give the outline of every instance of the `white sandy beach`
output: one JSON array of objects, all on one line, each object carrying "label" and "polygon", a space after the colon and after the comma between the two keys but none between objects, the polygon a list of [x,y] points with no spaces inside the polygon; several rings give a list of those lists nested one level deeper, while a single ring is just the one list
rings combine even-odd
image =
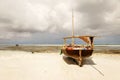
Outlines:
[{"label": "white sandy beach", "polygon": [[64,55],[59,55],[59,53],[47,53],[41,54],[43,53],[38,53],[32,54],[31,52],[15,51],[10,51],[0,50],[0,80],[120,80],[120,55],[106,54],[94,54],[88,59],[86,59],[85,58],[83,67],[80,67],[75,64],[71,59],[64,57],[62,56]]}]

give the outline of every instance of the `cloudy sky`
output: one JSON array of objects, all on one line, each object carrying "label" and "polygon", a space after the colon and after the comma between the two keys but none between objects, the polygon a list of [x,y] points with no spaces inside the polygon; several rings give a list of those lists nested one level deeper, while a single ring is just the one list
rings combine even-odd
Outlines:
[{"label": "cloudy sky", "polygon": [[75,30],[75,34],[78,35],[90,35],[101,36],[100,38],[96,38],[95,43],[98,44],[120,44],[120,0],[0,0],[0,44],[14,44],[18,43],[31,44],[60,44],[64,41],[62,39],[63,37],[71,35],[72,23],[72,16],[71,18],[72,13],[72,9],[74,10]]}]

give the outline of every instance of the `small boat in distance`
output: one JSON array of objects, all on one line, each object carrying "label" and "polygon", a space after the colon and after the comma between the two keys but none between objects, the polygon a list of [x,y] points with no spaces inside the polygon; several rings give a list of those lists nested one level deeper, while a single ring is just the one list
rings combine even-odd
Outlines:
[{"label": "small boat in distance", "polygon": [[[74,33],[74,21],[73,10],[72,13],[72,36],[62,38],[64,39],[64,44],[61,50],[61,54],[62,53],[68,57],[72,58],[76,60],[79,66],[82,66],[83,60],[83,58],[91,56],[93,52],[94,46],[94,45],[93,41],[95,36],[91,36],[87,35],[88,36],[84,35],[86,36],[75,36]],[[75,44],[74,41],[75,38],[78,38],[82,40],[86,43],[85,45]],[[72,39],[71,45],[70,43],[68,46],[67,42],[67,39]]]}]

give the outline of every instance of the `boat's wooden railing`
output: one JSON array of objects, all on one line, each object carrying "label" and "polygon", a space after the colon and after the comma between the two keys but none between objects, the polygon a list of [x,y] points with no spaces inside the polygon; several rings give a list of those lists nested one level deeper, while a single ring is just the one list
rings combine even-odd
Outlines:
[{"label": "boat's wooden railing", "polygon": [[[67,42],[67,41],[65,40],[74,38],[87,37],[92,37],[93,38],[97,36],[70,36],[68,37],[63,38],[64,40],[64,47],[63,45],[64,48],[68,47]],[[94,47],[94,42],[92,40],[92,43],[88,43],[86,44],[88,48],[90,46],[91,49],[95,48]],[[73,44],[69,44],[73,47],[77,46],[76,45],[72,43]]]}]

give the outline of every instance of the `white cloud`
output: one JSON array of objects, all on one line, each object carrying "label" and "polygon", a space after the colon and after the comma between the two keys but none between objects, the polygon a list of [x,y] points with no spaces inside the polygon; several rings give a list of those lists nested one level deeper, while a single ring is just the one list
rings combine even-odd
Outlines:
[{"label": "white cloud", "polygon": [[72,24],[71,13],[72,8],[74,9],[75,23],[75,30],[76,34],[80,34],[83,35],[87,34],[92,35],[120,35],[120,31],[119,33],[120,27],[119,28],[120,22],[120,9],[119,11],[120,5],[120,1],[118,0],[73,0],[1,0],[0,3],[0,38],[3,39],[21,37],[26,38],[24,37],[29,37],[34,35],[34,33],[41,33],[42,35],[42,32],[53,33],[70,34],[72,27],[71,29]]}]

